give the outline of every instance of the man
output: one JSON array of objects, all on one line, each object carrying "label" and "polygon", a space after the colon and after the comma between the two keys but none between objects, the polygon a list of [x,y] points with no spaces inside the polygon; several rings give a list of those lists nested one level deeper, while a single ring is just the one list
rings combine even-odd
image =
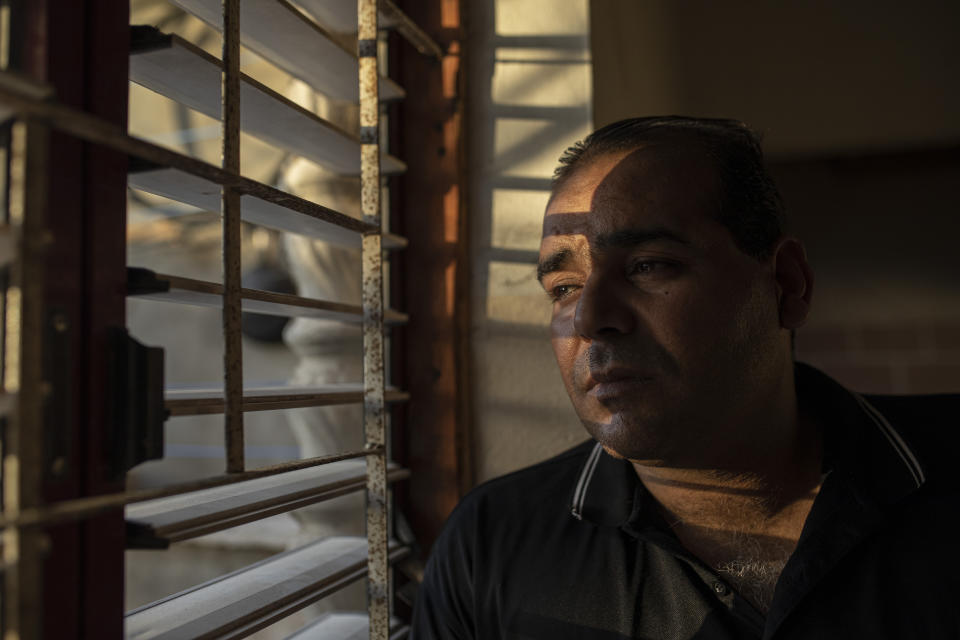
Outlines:
[{"label": "man", "polygon": [[553,305],[552,343],[568,394],[592,440],[555,458],[480,486],[460,503],[433,550],[414,615],[413,640],[476,638],[665,638],[960,638],[952,515],[958,504],[955,474],[947,474],[958,397],[866,398],[847,390],[818,371],[792,361],[792,335],[809,314],[814,280],[800,241],[781,234],[779,194],[764,169],[758,140],[741,122],[659,116],[627,120],[600,129],[563,155],[544,220],[538,276]]}]

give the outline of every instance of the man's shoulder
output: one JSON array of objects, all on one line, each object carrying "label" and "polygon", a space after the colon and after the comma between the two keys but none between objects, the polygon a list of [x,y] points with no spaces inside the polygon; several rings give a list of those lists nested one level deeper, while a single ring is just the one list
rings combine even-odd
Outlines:
[{"label": "man's shoulder", "polygon": [[880,415],[905,435],[916,441],[918,446],[931,445],[940,445],[958,441],[960,435],[960,394],[902,395],[879,395],[865,394],[864,397],[869,404],[876,408]]},{"label": "man's shoulder", "polygon": [[928,395],[863,395],[867,402],[874,407],[880,416],[894,427],[898,436],[903,439],[931,478],[956,488],[960,477],[955,471],[957,450],[960,445],[960,394],[932,394]]},{"label": "man's shoulder", "polygon": [[868,401],[876,406],[889,412],[897,418],[918,420],[933,423],[943,420],[955,420],[960,409],[960,393],[944,393],[940,394],[914,395],[887,395],[863,394]]},{"label": "man's shoulder", "polygon": [[568,500],[572,493],[574,480],[597,442],[588,440],[574,447],[543,461],[489,480],[479,485],[466,494],[462,500],[461,504],[486,503],[493,503],[504,506],[509,505],[521,506],[525,503],[534,503],[543,501]]},{"label": "man's shoulder", "polygon": [[536,514],[553,517],[569,517],[569,505],[577,477],[596,443],[591,439],[549,459],[487,481],[474,488],[462,498],[448,520],[448,527],[461,527],[469,523],[470,528],[487,529],[492,526],[508,526],[511,521],[522,519],[528,526],[536,519]]},{"label": "man's shoulder", "polygon": [[413,623],[414,635],[432,638],[475,637],[500,637],[505,633],[498,625],[504,615],[511,616],[533,594],[538,594],[545,586],[540,580],[543,575],[556,575],[572,529],[583,529],[570,513],[569,506],[576,480],[596,444],[591,440],[544,461],[482,483],[464,496],[451,514],[432,548],[416,603]]}]

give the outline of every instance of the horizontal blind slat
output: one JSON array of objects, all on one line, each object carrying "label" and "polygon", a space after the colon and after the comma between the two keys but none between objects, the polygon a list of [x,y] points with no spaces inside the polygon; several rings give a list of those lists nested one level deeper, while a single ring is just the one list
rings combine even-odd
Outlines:
[{"label": "horizontal blind slat", "polygon": [[10,72],[0,70],[0,104],[6,105],[9,113],[28,116],[67,135],[125,153],[138,162],[170,168],[217,185],[228,185],[242,193],[250,195],[291,211],[326,221],[360,233],[378,231],[368,224],[276,188],[250,179],[228,173],[218,166],[133,136],[110,122],[53,100],[38,98],[33,90],[25,90]]},{"label": "horizontal blind slat", "polygon": [[[165,599],[127,613],[125,617],[125,637],[131,640],[216,637],[234,637],[233,631],[292,613],[291,606],[301,607],[364,574],[367,558],[366,539],[354,537],[336,537],[324,539],[276,556]],[[391,551],[392,559],[398,559],[409,552],[405,547],[394,545]]]},{"label": "horizontal blind slat", "polygon": [[220,475],[161,488],[143,489],[66,500],[23,510],[19,515],[12,517],[0,517],[0,527],[48,525],[78,520],[131,504],[219,486],[229,485],[259,477],[264,477],[285,473],[294,470],[335,463],[342,460],[362,458],[380,454],[378,449],[348,451],[305,459],[285,462],[236,473]]},{"label": "horizontal blind slat", "polygon": [[[313,622],[289,636],[284,640],[367,640],[369,636],[369,621],[367,615],[363,613],[343,612],[325,614]],[[390,640],[400,640],[407,637],[410,628],[394,617],[391,621]]]},{"label": "horizontal blind slat", "polygon": [[[127,522],[137,533],[139,546],[156,546],[158,542],[178,541],[233,527],[243,523],[250,522],[360,490],[364,487],[366,467],[363,461],[349,460],[204,490],[128,505],[125,515]],[[392,482],[410,476],[408,471],[392,463],[387,474]]]},{"label": "horizontal blind slat", "polygon": [[[323,27],[334,33],[345,34],[356,34],[358,21],[357,4],[356,0],[293,0],[293,3],[300,7]],[[378,18],[379,27],[383,29],[392,28],[396,24],[381,11]]]},{"label": "horizontal blind slat", "polygon": [[[357,84],[358,66],[357,57],[330,39],[324,31],[283,0],[242,0],[241,5],[240,27],[242,44],[287,72],[305,82],[316,90],[335,99],[357,102],[360,97]],[[223,31],[219,0],[171,0],[178,6],[219,30]],[[403,89],[389,78],[380,76],[381,100],[393,100],[405,97]],[[356,21],[354,5],[354,26]]]},{"label": "horizontal blind slat", "polygon": [[[242,130],[273,145],[301,156],[342,175],[360,175],[360,144],[357,139],[249,77],[242,75],[240,112]],[[132,81],[212,118],[220,120],[220,77],[222,65],[219,60],[176,35],[161,35],[148,48],[131,52],[129,72]],[[403,173],[405,166],[399,159],[385,154],[381,161],[385,174]]]},{"label": "horizontal blind slat", "polygon": [[[290,317],[301,317],[322,318],[355,324],[362,322],[362,310],[360,306],[344,304],[280,293],[243,288],[241,305],[243,312]],[[173,303],[219,308],[222,303],[222,284],[163,274],[151,274],[157,283],[169,283],[169,291],[131,291],[129,296]],[[408,316],[394,310],[386,310],[384,320],[390,324],[400,324],[406,322]],[[137,273],[152,273],[144,269],[134,268]]]},{"label": "horizontal blind slat", "polygon": [[[270,189],[275,199],[283,197],[286,204],[282,205],[251,195],[244,195],[241,199],[241,216],[244,221],[266,227],[307,236],[349,248],[361,247],[360,221],[344,214],[263,185],[263,189]],[[132,171],[128,176],[128,186],[137,190],[163,197],[215,213],[220,212],[220,188],[218,184],[175,168],[149,168]],[[384,234],[384,248],[390,250],[400,249],[407,245],[406,239],[394,234]]]},{"label": "horizontal blind slat", "polygon": [[[343,383],[311,387],[278,386],[274,387],[244,387],[243,411],[259,411],[359,403],[363,401],[364,392],[362,384]],[[203,388],[185,388],[169,387],[165,392],[165,401],[166,407],[172,416],[213,414],[223,412],[223,387],[211,386]],[[394,389],[387,389],[384,399],[388,402],[400,402],[409,399],[408,393]]]}]

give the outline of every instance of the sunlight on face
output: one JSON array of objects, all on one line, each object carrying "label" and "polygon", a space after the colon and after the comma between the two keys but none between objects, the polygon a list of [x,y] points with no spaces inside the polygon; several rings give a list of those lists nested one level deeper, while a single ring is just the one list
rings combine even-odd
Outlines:
[{"label": "sunlight on face", "polygon": [[742,410],[749,394],[770,371],[769,353],[777,353],[781,335],[770,266],[740,252],[728,230],[716,221],[718,187],[716,174],[701,152],[683,146],[651,147],[602,156],[579,168],[556,192],[548,205],[544,220],[538,276],[553,305],[551,329],[553,347],[568,394],[587,430],[608,449],[632,459],[675,459],[711,447],[733,446],[711,427],[718,418],[727,422]]}]

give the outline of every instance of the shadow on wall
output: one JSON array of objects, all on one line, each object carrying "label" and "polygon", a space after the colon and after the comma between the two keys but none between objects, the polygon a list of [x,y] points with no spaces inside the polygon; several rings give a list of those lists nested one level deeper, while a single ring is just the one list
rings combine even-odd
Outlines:
[{"label": "shadow on wall", "polygon": [[542,215],[548,199],[552,171],[565,148],[592,131],[588,1],[582,0],[560,3],[544,0],[499,0],[487,3],[466,3],[469,83],[467,97],[472,127],[467,134],[470,171],[468,188],[471,225],[473,315],[471,333],[474,361],[474,454],[477,482],[523,467],[566,449],[587,438],[566,397],[549,342],[550,305],[535,276]]}]

